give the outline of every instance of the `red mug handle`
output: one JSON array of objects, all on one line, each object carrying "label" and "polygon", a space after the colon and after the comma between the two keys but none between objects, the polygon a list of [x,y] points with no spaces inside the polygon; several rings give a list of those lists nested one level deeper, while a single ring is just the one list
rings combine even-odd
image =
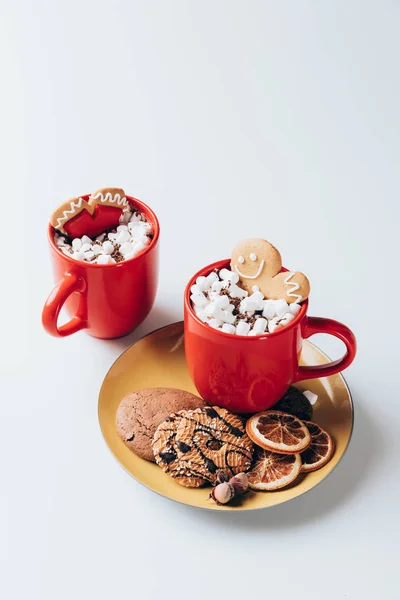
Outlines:
[{"label": "red mug handle", "polygon": [[[85,280],[72,273],[67,273],[51,292],[47,299],[42,312],[42,322],[44,327],[48,333],[56,337],[65,337],[87,327],[86,302],[83,293],[86,287]],[[81,298],[77,313],[72,319],[59,328],[57,322],[60,311],[63,305],[70,295],[75,292],[80,292]]]},{"label": "red mug handle", "polygon": [[346,352],[343,357],[327,364],[312,366],[299,366],[294,382],[298,382],[304,380],[329,376],[337,373],[348,367],[354,359],[356,354],[356,338],[350,329],[341,323],[332,319],[315,317],[307,317],[302,334],[303,338],[308,338],[314,334],[321,333],[332,335],[343,341],[346,346]]}]

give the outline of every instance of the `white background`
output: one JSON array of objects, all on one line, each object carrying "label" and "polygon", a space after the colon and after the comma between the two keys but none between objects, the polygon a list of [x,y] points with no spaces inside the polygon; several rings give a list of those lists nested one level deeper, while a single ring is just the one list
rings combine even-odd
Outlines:
[{"label": "white background", "polygon": [[[0,0],[0,133],[2,230],[0,444],[0,597],[5,600],[54,600],[128,598],[261,598],[399,600],[399,383],[399,280],[400,3],[395,0],[375,1],[176,1]],[[357,404],[354,437],[345,459],[331,477],[311,493],[279,507],[248,514],[210,514],[174,504],[141,487],[116,464],[103,441],[97,421],[97,395],[105,373],[120,353],[145,333],[182,317],[182,290],[190,275],[204,264],[227,256],[238,239],[263,236],[279,247],[286,265],[306,272],[312,283],[311,314],[335,318],[352,327],[359,341],[358,358],[345,374]],[[159,295],[153,312],[137,331],[121,340],[103,342],[80,333],[63,340],[49,337],[40,326],[41,307],[52,286],[45,227],[52,209],[69,197],[106,185],[121,186],[153,207],[161,220],[162,258]],[[343,349],[330,338],[314,339],[330,355],[338,356]]]}]

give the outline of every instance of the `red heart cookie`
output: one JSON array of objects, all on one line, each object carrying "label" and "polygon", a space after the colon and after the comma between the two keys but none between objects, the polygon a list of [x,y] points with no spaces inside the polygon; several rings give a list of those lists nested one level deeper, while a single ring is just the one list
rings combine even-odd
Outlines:
[{"label": "red heart cookie", "polygon": [[119,188],[103,188],[91,195],[88,200],[82,197],[72,199],[60,206],[53,214],[50,221],[54,228],[66,234],[71,238],[81,237],[87,235],[93,238],[108,229],[114,228],[118,225],[123,209],[130,205],[123,190]]}]

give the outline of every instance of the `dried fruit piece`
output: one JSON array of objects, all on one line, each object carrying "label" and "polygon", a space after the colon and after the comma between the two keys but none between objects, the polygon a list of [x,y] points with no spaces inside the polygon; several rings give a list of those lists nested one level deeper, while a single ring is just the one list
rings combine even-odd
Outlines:
[{"label": "dried fruit piece", "polygon": [[295,480],[301,470],[301,459],[299,454],[278,454],[261,448],[257,451],[255,463],[251,471],[247,473],[250,488],[255,490],[266,491],[272,491],[280,489],[287,486]]},{"label": "dried fruit piece", "polygon": [[306,473],[314,471],[322,467],[329,462],[334,452],[334,443],[332,437],[316,423],[309,421],[305,421],[304,423],[311,435],[312,440],[310,446],[305,451],[301,453],[302,466],[301,471]]},{"label": "dried fruit piece", "polygon": [[247,421],[246,428],[247,433],[251,440],[259,446],[267,450],[278,453],[291,454],[302,452],[311,444],[311,436],[306,426],[295,416],[275,410],[270,410],[256,414]]}]

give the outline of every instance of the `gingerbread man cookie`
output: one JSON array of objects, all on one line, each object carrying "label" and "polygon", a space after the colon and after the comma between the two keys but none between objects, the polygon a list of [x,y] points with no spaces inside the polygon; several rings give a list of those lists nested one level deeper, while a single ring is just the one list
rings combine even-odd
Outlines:
[{"label": "gingerbread man cookie", "polygon": [[253,286],[257,286],[267,299],[284,299],[288,304],[301,302],[308,297],[310,290],[310,285],[306,276],[299,272],[281,272],[282,260],[279,251],[267,241],[259,238],[253,238],[241,242],[232,250],[231,267],[239,276],[240,286],[251,294]]},{"label": "gingerbread man cookie", "polygon": [[53,227],[62,233],[72,238],[76,237],[80,237],[85,234],[91,236],[97,235],[106,229],[118,225],[120,217],[124,208],[129,207],[129,203],[125,196],[124,190],[120,188],[103,188],[90,195],[87,201],[81,197],[73,198],[64,203],[55,211],[51,217],[50,222]]}]

